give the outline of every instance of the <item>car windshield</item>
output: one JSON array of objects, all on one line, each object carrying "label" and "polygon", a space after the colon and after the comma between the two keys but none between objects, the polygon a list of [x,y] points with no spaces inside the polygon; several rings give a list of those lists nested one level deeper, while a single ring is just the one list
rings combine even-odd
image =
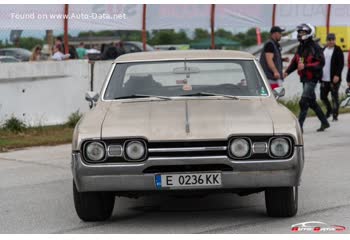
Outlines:
[{"label": "car windshield", "polygon": [[125,98],[137,95],[162,96],[166,97],[193,96],[201,97],[221,95],[234,96],[268,96],[267,89],[259,73],[253,60],[185,60],[180,61],[137,62],[123,63],[118,63],[115,67],[105,92],[104,99],[108,100]]}]

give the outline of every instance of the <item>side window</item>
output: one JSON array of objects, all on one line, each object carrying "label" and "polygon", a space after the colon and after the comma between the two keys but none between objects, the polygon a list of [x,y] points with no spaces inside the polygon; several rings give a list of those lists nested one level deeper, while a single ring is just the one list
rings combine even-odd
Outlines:
[{"label": "side window", "polygon": [[131,44],[124,44],[124,48],[126,53],[128,53],[139,52],[140,50],[135,46]]}]

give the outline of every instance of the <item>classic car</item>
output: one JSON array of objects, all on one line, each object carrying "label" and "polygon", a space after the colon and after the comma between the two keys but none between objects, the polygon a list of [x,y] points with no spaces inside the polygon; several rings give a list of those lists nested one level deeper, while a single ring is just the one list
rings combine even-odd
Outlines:
[{"label": "classic car", "polygon": [[85,98],[95,106],[81,118],[74,131],[72,147],[73,196],[77,214],[83,221],[104,221],[112,215],[116,196],[134,197],[146,194],[208,194],[224,192],[246,195],[264,191],[267,215],[273,217],[291,217],[297,213],[298,203],[298,188],[304,163],[303,137],[296,117],[275,99],[284,95],[284,88],[278,88],[272,91],[258,62],[253,55],[244,52],[223,50],[188,50],[190,51],[147,52],[122,55],[114,61],[100,93],[88,92]]}]

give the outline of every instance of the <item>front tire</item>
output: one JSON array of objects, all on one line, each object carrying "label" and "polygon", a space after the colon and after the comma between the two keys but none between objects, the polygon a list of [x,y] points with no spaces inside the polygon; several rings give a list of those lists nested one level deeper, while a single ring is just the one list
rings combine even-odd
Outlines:
[{"label": "front tire", "polygon": [[113,193],[105,192],[79,192],[76,187],[74,180],[73,182],[73,189],[74,203],[77,214],[81,220],[86,221],[104,221],[110,218],[113,211],[115,201],[115,197]]},{"label": "front tire", "polygon": [[292,217],[296,215],[298,208],[298,187],[277,187],[275,188],[269,188],[265,190],[265,201],[266,205],[267,215],[271,217]]}]

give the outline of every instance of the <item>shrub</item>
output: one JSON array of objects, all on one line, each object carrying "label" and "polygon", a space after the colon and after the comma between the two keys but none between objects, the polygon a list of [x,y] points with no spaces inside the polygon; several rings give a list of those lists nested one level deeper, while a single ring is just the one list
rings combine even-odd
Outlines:
[{"label": "shrub", "polygon": [[13,116],[12,117],[6,120],[2,127],[4,130],[8,130],[8,131],[16,133],[23,132],[27,127],[25,123],[17,118]]},{"label": "shrub", "polygon": [[79,111],[78,109],[77,111],[73,113],[68,117],[68,121],[66,123],[67,126],[72,128],[76,127],[75,126],[78,122],[82,116],[82,115]]}]

